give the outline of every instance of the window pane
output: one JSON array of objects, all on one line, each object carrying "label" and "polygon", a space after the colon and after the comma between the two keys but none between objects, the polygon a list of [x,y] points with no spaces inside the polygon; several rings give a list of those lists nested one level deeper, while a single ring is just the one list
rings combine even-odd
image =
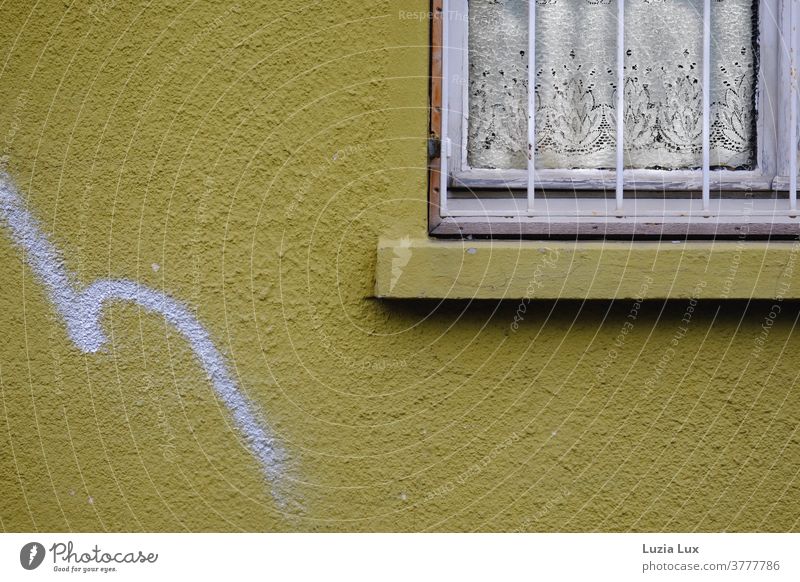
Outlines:
[{"label": "window pane", "polygon": [[528,2],[517,0],[470,0],[468,41],[469,51],[469,95],[468,160],[469,166],[483,168],[525,168],[527,164],[526,152],[527,134],[527,81]]},{"label": "window pane", "polygon": [[[613,168],[615,159],[616,89],[616,3],[609,0],[539,0],[537,7],[537,168]],[[626,0],[626,33],[625,138],[627,167],[673,169],[699,167],[702,157],[702,0]],[[469,5],[469,102],[468,163],[475,168],[525,168],[527,89],[527,1],[518,0],[470,0]],[[711,166],[748,169],[755,165],[756,132],[755,91],[757,64],[757,2],[750,0],[715,0],[712,4]]]}]

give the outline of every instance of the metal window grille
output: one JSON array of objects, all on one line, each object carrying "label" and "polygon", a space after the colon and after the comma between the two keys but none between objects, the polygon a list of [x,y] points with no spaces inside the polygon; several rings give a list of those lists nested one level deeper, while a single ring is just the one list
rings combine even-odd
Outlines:
[{"label": "metal window grille", "polygon": [[[614,170],[537,170],[536,160],[535,76],[536,72],[536,2],[531,2],[528,12],[528,61],[527,170],[506,172],[501,178],[475,172],[456,175],[450,165],[453,149],[461,146],[451,138],[454,127],[464,120],[464,106],[453,107],[453,67],[463,71],[467,60],[463,12],[467,9],[467,0],[434,0],[432,79],[432,134],[441,144],[431,161],[431,233],[446,235],[572,234],[717,235],[799,235],[800,225],[797,209],[799,82],[800,0],[761,0],[760,12],[773,18],[760,26],[759,38],[762,50],[773,51],[759,59],[763,63],[777,62],[777,73],[765,88],[778,94],[778,107],[760,108],[760,132],[772,122],[776,147],[773,174],[712,169],[710,164],[711,0],[703,0],[702,77],[702,166],[697,170],[645,170],[625,168],[624,115],[616,114],[616,166]],[[616,68],[617,87],[625,86],[625,0],[617,0]],[[625,111],[625,91],[616,91],[616,112]],[[504,191],[508,195],[486,195],[486,188]],[[548,190],[561,189],[560,196],[548,196]],[[765,83],[763,71],[758,72],[759,83]],[[669,195],[672,190],[683,190],[683,195]]]}]

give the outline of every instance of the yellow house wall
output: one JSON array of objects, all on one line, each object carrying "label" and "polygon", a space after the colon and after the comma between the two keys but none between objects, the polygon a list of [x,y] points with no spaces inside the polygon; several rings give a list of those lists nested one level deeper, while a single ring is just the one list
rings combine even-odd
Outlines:
[{"label": "yellow house wall", "polygon": [[[281,506],[183,337],[162,318],[124,302],[108,305],[102,321],[110,342],[98,353],[83,353],[77,348],[5,225],[0,225],[0,528],[7,530],[255,530],[796,530],[800,513],[796,324],[800,310],[787,300],[772,319],[774,301],[531,301],[451,301],[386,301],[373,298],[378,240],[425,236],[428,39],[427,1],[332,2],[124,2],[97,0],[3,3],[0,32],[0,162],[81,285],[102,278],[127,278],[166,293],[192,308],[226,358],[233,376],[280,440],[287,454],[286,506]],[[731,274],[740,280],[757,276],[759,265],[741,264]]]}]

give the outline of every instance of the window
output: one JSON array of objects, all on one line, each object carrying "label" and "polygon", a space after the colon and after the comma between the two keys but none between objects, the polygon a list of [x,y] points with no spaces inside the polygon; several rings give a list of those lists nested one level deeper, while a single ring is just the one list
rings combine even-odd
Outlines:
[{"label": "window", "polygon": [[537,0],[529,5],[528,0],[433,0],[430,171],[430,230],[433,235],[566,236],[798,236],[800,228],[796,197],[798,158],[798,86],[796,69],[800,15],[800,0]]}]

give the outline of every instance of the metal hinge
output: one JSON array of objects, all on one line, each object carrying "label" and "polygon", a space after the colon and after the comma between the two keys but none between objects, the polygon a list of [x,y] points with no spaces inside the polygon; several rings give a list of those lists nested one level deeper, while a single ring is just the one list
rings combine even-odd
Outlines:
[{"label": "metal hinge", "polygon": [[431,160],[438,158],[440,156],[441,148],[441,143],[439,139],[435,138],[429,138],[428,140],[427,147],[428,159]]},{"label": "metal hinge", "polygon": [[[428,143],[428,158],[432,160],[438,158],[442,155],[442,143],[440,139],[436,138],[429,138]],[[444,142],[445,150],[444,152],[448,159],[452,156],[452,148],[451,141],[448,137]]]}]

